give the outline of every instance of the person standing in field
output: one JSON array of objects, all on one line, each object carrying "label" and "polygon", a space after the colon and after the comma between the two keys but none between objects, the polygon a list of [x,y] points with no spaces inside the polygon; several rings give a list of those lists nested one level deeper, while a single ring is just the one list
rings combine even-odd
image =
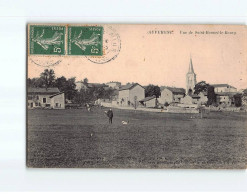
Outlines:
[{"label": "person standing in field", "polygon": [[107,115],[109,119],[109,124],[112,124],[113,114],[112,108],[111,110],[110,108],[107,112]]}]

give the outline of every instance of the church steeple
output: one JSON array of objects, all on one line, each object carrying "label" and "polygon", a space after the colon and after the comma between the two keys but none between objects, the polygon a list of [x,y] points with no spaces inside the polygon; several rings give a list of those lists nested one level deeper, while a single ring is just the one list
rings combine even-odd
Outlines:
[{"label": "church steeple", "polygon": [[194,92],[194,88],[196,84],[196,75],[194,71],[192,60],[191,56],[190,58],[189,69],[187,74],[186,75],[186,80],[187,94],[193,93]]},{"label": "church steeple", "polygon": [[189,69],[188,73],[194,73],[193,65],[191,56],[190,59]]}]

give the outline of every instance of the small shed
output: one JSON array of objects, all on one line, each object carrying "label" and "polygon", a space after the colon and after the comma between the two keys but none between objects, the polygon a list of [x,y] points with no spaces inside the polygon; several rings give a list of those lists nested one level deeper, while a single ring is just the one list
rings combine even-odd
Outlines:
[{"label": "small shed", "polygon": [[149,96],[151,97],[147,97],[139,101],[140,103],[146,107],[148,107],[153,108],[157,106],[157,100],[156,96]]}]

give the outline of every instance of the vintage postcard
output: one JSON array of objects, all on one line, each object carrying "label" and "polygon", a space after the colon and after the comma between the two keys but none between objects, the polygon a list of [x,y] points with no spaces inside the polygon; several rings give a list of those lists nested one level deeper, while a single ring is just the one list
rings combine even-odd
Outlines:
[{"label": "vintage postcard", "polygon": [[27,167],[38,168],[151,168],[222,169],[245,169],[247,162],[247,33],[245,25],[195,25],[115,24],[28,24],[27,43]]}]

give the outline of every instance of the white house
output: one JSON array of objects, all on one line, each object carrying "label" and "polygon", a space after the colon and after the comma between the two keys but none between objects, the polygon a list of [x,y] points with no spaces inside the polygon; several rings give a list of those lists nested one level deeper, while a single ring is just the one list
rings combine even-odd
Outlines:
[{"label": "white house", "polygon": [[51,101],[50,107],[54,109],[65,109],[65,103],[64,99],[65,101],[65,96],[63,92],[62,92],[55,94],[51,96],[50,97],[50,103]]},{"label": "white house", "polygon": [[129,84],[121,87],[118,91],[119,91],[118,98],[118,104],[121,106],[135,106],[141,100],[145,98],[145,91],[144,87],[137,83],[133,83],[135,84]]},{"label": "white house", "polygon": [[113,81],[106,83],[106,85],[114,89],[119,89],[121,86],[121,82]]},{"label": "white house", "polygon": [[37,107],[44,108],[63,109],[65,108],[65,100],[64,93],[60,92],[58,88],[28,88],[27,93],[28,103],[27,101],[28,107],[29,108],[39,108]]},{"label": "white house", "polygon": [[161,95],[159,99],[159,103],[164,104],[165,102],[169,103],[169,104],[174,102],[175,103],[180,103],[181,97],[182,99],[185,95],[185,89],[181,88],[167,87],[161,87]]},{"label": "white house", "polygon": [[230,85],[226,84],[212,84],[211,86],[215,87],[214,88],[215,93],[228,92],[237,92],[237,88],[234,87]]},{"label": "white house", "polygon": [[76,88],[75,89],[79,91],[82,89],[85,90],[88,88],[86,83],[85,83],[82,81],[78,81],[74,84],[76,84]]},{"label": "white house", "polygon": [[200,96],[198,95],[193,95],[189,96],[191,95],[186,95],[185,97],[181,99],[181,103],[187,105],[198,104],[202,103],[200,101]]},{"label": "white house", "polygon": [[217,98],[217,102],[220,106],[221,104],[224,105],[229,106],[234,105],[234,95],[238,94],[235,92],[219,92],[217,93],[216,94]]}]

